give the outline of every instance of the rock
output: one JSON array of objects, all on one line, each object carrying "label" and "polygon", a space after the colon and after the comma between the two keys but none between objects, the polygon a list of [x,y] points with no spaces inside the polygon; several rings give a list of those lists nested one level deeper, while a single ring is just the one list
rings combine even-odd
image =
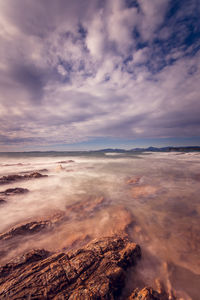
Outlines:
[{"label": "rock", "polygon": [[28,178],[27,179],[31,178],[35,178],[48,177],[48,175],[44,175],[38,172],[32,172],[32,173],[25,175],[24,174],[24,178]]},{"label": "rock", "polygon": [[76,162],[72,160],[65,160],[63,161],[56,162],[59,164],[63,164]]},{"label": "rock", "polygon": [[136,176],[129,178],[126,182],[126,184],[130,185],[134,185],[139,183],[141,179],[141,177]]},{"label": "rock", "polygon": [[9,176],[4,176],[0,177],[0,184],[6,184],[19,180],[23,178],[23,176],[19,175],[7,175]]},{"label": "rock", "polygon": [[135,289],[131,296],[130,295],[129,300],[159,300],[161,299],[157,291],[153,290],[152,288],[146,287],[141,290],[137,289]]},{"label": "rock", "polygon": [[157,187],[149,185],[143,185],[141,186],[136,186],[131,189],[131,193],[134,198],[146,197],[155,195],[157,193],[158,189]]},{"label": "rock", "polygon": [[23,166],[30,165],[28,163],[24,164],[25,163],[17,163],[13,164],[2,164],[2,166]]},{"label": "rock", "polygon": [[[39,232],[45,233],[53,230],[62,223],[72,221],[80,221],[87,218],[90,218],[96,210],[100,209],[101,206],[104,205],[105,199],[102,197],[99,198],[86,200],[84,201],[80,201],[66,207],[66,211],[64,212],[61,211],[55,214],[55,213],[47,218],[43,220],[33,220],[33,221],[17,225],[5,232],[0,234],[0,241],[7,241],[19,237],[23,237],[35,234]],[[73,242],[71,243],[76,243],[80,240],[87,240],[87,238],[80,237],[79,235],[78,239],[70,238]],[[16,239],[15,246],[20,242]],[[13,248],[13,243],[11,243],[9,247]],[[9,191],[13,189],[9,189],[5,191]]]},{"label": "rock", "polygon": [[2,205],[6,203],[6,201],[4,199],[0,198],[0,205]]},{"label": "rock", "polygon": [[135,289],[131,296],[130,295],[129,300],[174,300],[177,298],[173,296],[171,296],[164,291],[163,290],[160,294],[159,292],[155,290],[150,287],[146,287],[141,290],[137,289]]},{"label": "rock", "polygon": [[50,255],[50,252],[47,251],[43,249],[34,249],[24,254],[23,255],[12,260],[8,263],[3,266],[0,266],[0,278],[7,276],[13,272],[15,270],[23,266],[27,266],[29,264],[33,262],[36,262],[46,258]]},{"label": "rock", "polygon": [[20,172],[20,174],[24,174],[37,173],[44,172],[48,172],[48,169],[44,168],[42,169],[36,170],[32,171],[34,170],[24,171]]},{"label": "rock", "polygon": [[156,289],[152,289],[151,287],[146,287],[141,290],[137,289],[135,289],[129,298],[129,300],[169,300],[175,300],[177,299],[174,295],[172,290],[171,290],[167,292],[165,288],[163,283],[158,279],[155,280]]},{"label": "rock", "polygon": [[93,213],[101,208],[106,205],[106,201],[104,197],[97,197],[99,198],[91,199],[87,199],[84,201],[79,201],[73,204],[66,207],[66,216],[70,217],[71,218],[75,218],[82,219],[90,217]]},{"label": "rock", "polygon": [[5,265],[0,268],[0,299],[68,299],[116,299],[120,294],[125,282],[126,275],[125,270],[129,267],[135,264],[141,255],[140,247],[124,238],[115,235],[115,237],[105,238],[95,241],[76,251],[72,251],[67,253],[57,253],[45,258],[50,254],[45,252],[40,252],[45,250],[37,250],[38,252],[30,252],[17,261]]},{"label": "rock", "polygon": [[29,190],[24,188],[20,188],[16,187],[18,188],[12,188],[4,190],[6,191],[0,192],[0,194],[7,195],[22,194],[29,192]]},{"label": "rock", "polygon": [[24,180],[35,178],[47,177],[49,175],[42,175],[41,173],[37,172],[31,172],[33,173],[22,175],[15,174],[17,175],[12,175],[4,176],[0,177],[0,184],[7,184],[15,182],[15,181]]},{"label": "rock", "polygon": [[56,168],[55,171],[58,172],[65,170],[64,169],[60,163]]},{"label": "rock", "polygon": [[101,235],[105,234],[108,236],[110,236],[114,234],[126,234],[127,230],[132,223],[133,225],[133,217],[131,213],[125,207],[121,206],[113,206],[103,211],[103,216],[101,220],[99,222],[98,226]]},{"label": "rock", "polygon": [[8,240],[15,237],[20,236],[24,236],[28,234],[34,234],[42,230],[47,229],[49,228],[50,230],[52,224],[51,221],[47,220],[43,221],[35,221],[24,224],[18,225],[13,227],[8,231],[4,233],[0,234],[0,240]]}]

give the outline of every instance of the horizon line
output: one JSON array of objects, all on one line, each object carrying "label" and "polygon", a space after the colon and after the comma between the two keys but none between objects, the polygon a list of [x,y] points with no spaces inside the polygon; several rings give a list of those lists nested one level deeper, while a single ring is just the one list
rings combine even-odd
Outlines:
[{"label": "horizon line", "polygon": [[0,153],[31,153],[36,152],[40,153],[49,152],[85,152],[94,152],[110,150],[121,150],[125,151],[140,150],[146,150],[152,148],[156,149],[160,149],[175,148],[173,149],[180,148],[199,148],[200,150],[200,146],[196,145],[191,146],[187,146],[181,145],[183,146],[169,146],[157,147],[153,146],[145,147],[137,147],[128,149],[120,148],[110,148],[112,147],[105,148],[101,148],[97,150],[92,149],[88,150],[45,150],[47,151],[39,150],[21,151],[0,151]]}]

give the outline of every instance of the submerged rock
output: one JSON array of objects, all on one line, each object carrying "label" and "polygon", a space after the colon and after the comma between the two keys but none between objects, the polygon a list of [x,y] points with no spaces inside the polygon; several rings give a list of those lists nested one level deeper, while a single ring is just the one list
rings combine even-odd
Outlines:
[{"label": "submerged rock", "polygon": [[[39,233],[43,233],[41,234],[52,232],[58,228],[62,224],[74,221],[78,222],[84,219],[89,218],[105,204],[105,199],[102,197],[99,198],[86,200],[81,202],[81,201],[75,203],[66,207],[66,211],[60,211],[49,216],[44,219],[40,220],[34,220],[18,224],[12,227],[8,231],[0,233],[0,241],[4,241],[9,249],[19,246],[20,241],[18,237],[22,238],[26,238],[30,236]],[[78,239],[74,239],[74,231],[69,237],[67,235],[66,240],[72,240],[72,244],[76,243],[80,240],[88,240],[87,234],[84,234],[85,238],[79,235]],[[5,191],[13,190],[9,189]],[[80,228],[79,231],[80,234]],[[6,243],[9,242],[9,244]]]},{"label": "submerged rock", "polygon": [[87,199],[84,201],[79,201],[70,205],[66,206],[66,216],[70,216],[68,217],[73,218],[84,219],[90,217],[93,213],[106,205],[106,199],[103,197],[96,197],[98,198],[91,199]]},{"label": "submerged rock", "polygon": [[131,189],[132,197],[136,198],[145,197],[154,196],[158,191],[158,187],[153,186],[149,185],[142,185],[140,186],[136,186]]},{"label": "submerged rock", "polygon": [[141,290],[137,289],[135,289],[131,296],[130,295],[129,300],[175,300],[176,298],[175,296],[171,295],[170,295],[164,290],[163,290],[160,292],[155,290],[150,287],[146,287]]},{"label": "submerged rock", "polygon": [[129,178],[126,182],[126,184],[130,185],[134,185],[139,183],[141,179],[141,177],[136,176]]},{"label": "submerged rock", "polygon": [[0,184],[7,184],[15,182],[15,181],[24,180],[35,178],[47,177],[49,175],[44,175],[38,172],[31,172],[33,173],[22,175],[17,175],[19,174],[4,176],[0,177]]},{"label": "submerged rock", "polygon": [[126,275],[125,270],[129,267],[135,264],[142,254],[139,246],[129,241],[125,238],[114,236],[116,237],[105,238],[95,241],[76,251],[72,251],[67,253],[57,253],[46,258],[50,254],[45,252],[34,252],[24,255],[23,258],[5,265],[0,268],[0,298],[3,299],[92,299],[116,299],[120,294],[125,282]]},{"label": "submerged rock", "polygon": [[73,163],[76,161],[73,160],[66,160],[57,162],[59,164]]}]

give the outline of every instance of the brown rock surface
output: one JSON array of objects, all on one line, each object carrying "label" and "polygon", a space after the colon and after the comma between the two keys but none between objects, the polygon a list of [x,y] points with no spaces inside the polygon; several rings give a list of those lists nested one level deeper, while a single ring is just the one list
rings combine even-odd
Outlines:
[{"label": "brown rock surface", "polygon": [[4,233],[0,234],[0,240],[8,240],[14,237],[20,236],[24,236],[28,234],[33,234],[51,226],[51,222],[48,220],[44,220],[46,221],[35,221],[19,225],[12,227],[11,229]]},{"label": "brown rock surface", "polygon": [[35,178],[47,177],[49,175],[42,175],[41,173],[37,172],[32,172],[32,173],[24,175],[17,175],[19,174],[4,176],[0,177],[0,184],[7,184],[15,182],[15,181],[24,180]]},{"label": "brown rock surface", "polygon": [[150,287],[146,287],[141,290],[137,289],[135,289],[131,296],[130,295],[129,300],[170,300],[168,299],[173,300],[177,299],[175,297],[170,295],[166,292],[163,290],[160,292],[155,290]]},{"label": "brown rock surface", "polygon": [[141,290],[140,290],[137,288],[135,289],[129,298],[129,300],[170,300],[176,300],[177,298],[175,297],[173,292],[171,288],[167,287],[168,293],[163,283],[158,279],[155,280],[156,289],[152,289],[151,287],[145,287]]},{"label": "brown rock surface", "polygon": [[66,208],[66,216],[68,216],[71,218],[75,218],[84,219],[89,217],[92,216],[93,213],[103,207],[106,203],[106,201],[104,197],[97,197],[99,198],[91,199],[87,199],[84,201],[79,201],[70,205],[69,204]]},{"label": "brown rock surface", "polygon": [[142,185],[140,186],[136,186],[131,189],[132,196],[135,198],[145,197],[152,196],[158,191],[158,188],[154,186],[148,185]]},{"label": "brown rock surface", "polygon": [[119,294],[124,284],[126,268],[134,265],[141,255],[140,247],[124,238],[117,236],[94,241],[81,249],[66,253],[57,253],[48,257],[48,253],[43,250],[37,250],[28,253],[21,258],[1,267],[0,270],[0,299],[92,299],[115,299]]}]

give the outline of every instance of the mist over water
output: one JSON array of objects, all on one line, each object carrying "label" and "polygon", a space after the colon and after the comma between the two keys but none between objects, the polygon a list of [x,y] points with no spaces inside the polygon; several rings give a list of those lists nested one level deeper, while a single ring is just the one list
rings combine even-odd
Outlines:
[{"label": "mist over water", "polygon": [[[131,273],[126,287],[143,286],[147,284],[153,286],[155,278],[161,278],[169,289],[174,288],[180,296],[186,299],[198,299],[198,291],[200,283],[200,239],[199,235],[200,221],[200,204],[199,200],[200,190],[200,153],[176,153],[148,153],[137,155],[116,154],[77,156],[31,156],[26,155],[16,156],[0,156],[0,176],[15,174],[24,174],[36,171],[48,175],[48,177],[17,181],[10,184],[0,185],[0,192],[10,188],[20,187],[26,188],[31,192],[24,194],[14,195],[6,197],[6,203],[0,206],[0,233],[7,231],[13,226],[32,221],[45,220],[66,212],[73,203],[80,202],[86,203],[84,208],[76,213],[70,213],[67,219],[54,230],[46,233],[38,233],[34,236],[19,237],[15,242],[15,247],[11,249],[3,249],[4,245],[0,245],[1,250],[5,250],[4,255],[0,257],[0,262],[4,263],[16,255],[33,248],[44,248],[50,251],[66,250],[77,247],[95,238],[115,233],[126,225],[130,216],[132,220],[128,223],[127,232],[130,238],[141,246],[143,255],[141,262],[137,265],[137,277],[135,272]],[[87,215],[87,201],[95,201],[100,198],[98,208]]]}]

